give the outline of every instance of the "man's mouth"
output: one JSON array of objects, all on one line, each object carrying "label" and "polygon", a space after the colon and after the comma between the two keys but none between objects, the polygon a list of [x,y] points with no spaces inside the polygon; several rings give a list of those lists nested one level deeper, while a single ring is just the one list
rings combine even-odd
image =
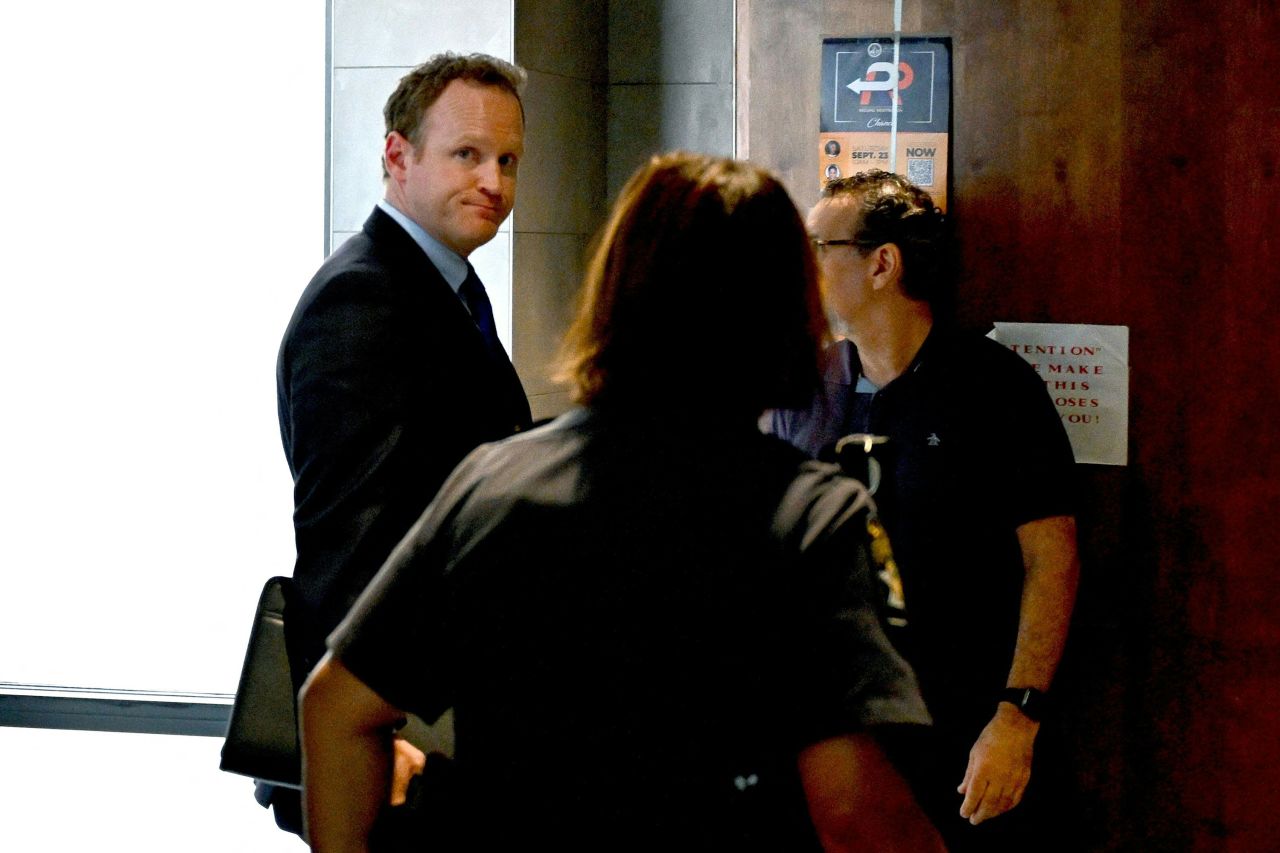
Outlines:
[{"label": "man's mouth", "polygon": [[502,219],[503,213],[501,209],[487,204],[471,204],[470,206],[480,217],[497,222]]},{"label": "man's mouth", "polygon": [[502,218],[502,208],[488,203],[484,201],[467,201],[466,205],[481,215],[497,219]]}]

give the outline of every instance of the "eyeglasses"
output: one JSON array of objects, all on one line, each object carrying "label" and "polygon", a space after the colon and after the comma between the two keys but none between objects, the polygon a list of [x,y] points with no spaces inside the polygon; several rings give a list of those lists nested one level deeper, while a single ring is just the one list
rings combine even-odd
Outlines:
[{"label": "eyeglasses", "polygon": [[842,246],[846,245],[853,246],[857,246],[860,244],[858,240],[853,238],[827,240],[816,238],[810,238],[812,246],[819,249],[831,246]]}]

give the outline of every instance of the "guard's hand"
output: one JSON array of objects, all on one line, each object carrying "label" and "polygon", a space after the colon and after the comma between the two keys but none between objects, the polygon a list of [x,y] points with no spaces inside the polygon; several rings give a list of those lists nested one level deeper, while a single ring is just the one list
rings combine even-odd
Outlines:
[{"label": "guard's hand", "polygon": [[422,773],[427,759],[424,753],[404,738],[397,736],[393,740],[393,763],[390,793],[390,805],[395,806],[403,805],[406,801],[408,786],[413,776]]},{"label": "guard's hand", "polygon": [[1040,724],[1031,720],[1008,703],[999,703],[996,714],[984,729],[971,750],[965,776],[957,790],[964,795],[959,814],[975,825],[1009,811],[1020,802],[1030,777],[1034,740]]}]

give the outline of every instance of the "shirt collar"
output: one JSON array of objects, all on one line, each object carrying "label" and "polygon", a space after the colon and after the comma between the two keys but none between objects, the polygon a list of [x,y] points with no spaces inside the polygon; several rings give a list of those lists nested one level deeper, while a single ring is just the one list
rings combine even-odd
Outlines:
[{"label": "shirt collar", "polygon": [[[872,393],[881,389],[862,376],[856,347],[851,340],[843,339],[836,342],[837,349],[835,356],[828,364],[826,375],[828,381],[845,385],[855,385],[856,390],[863,393]],[[947,333],[935,322],[906,369],[893,382],[931,369],[933,364],[933,353],[942,344],[938,343]]]},{"label": "shirt collar", "polygon": [[853,385],[857,375],[856,347],[848,338],[840,338],[831,343],[824,355],[826,362],[824,373],[824,380],[830,384],[843,385]]},{"label": "shirt collar", "polygon": [[464,258],[443,245],[418,224],[384,198],[377,202],[377,206],[401,226],[422,249],[456,294],[468,273],[468,263]]},{"label": "shirt collar", "polygon": [[947,333],[936,320],[935,321],[910,364],[903,375],[917,374],[924,370],[932,370],[935,359],[933,354],[941,346],[940,342]]}]

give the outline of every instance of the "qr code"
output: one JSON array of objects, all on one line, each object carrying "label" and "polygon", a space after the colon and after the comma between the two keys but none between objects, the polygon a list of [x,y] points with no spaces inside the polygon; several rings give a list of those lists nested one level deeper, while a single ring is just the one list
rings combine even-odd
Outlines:
[{"label": "qr code", "polygon": [[921,187],[931,187],[934,183],[934,160],[930,158],[907,158],[907,179],[912,183]]}]

